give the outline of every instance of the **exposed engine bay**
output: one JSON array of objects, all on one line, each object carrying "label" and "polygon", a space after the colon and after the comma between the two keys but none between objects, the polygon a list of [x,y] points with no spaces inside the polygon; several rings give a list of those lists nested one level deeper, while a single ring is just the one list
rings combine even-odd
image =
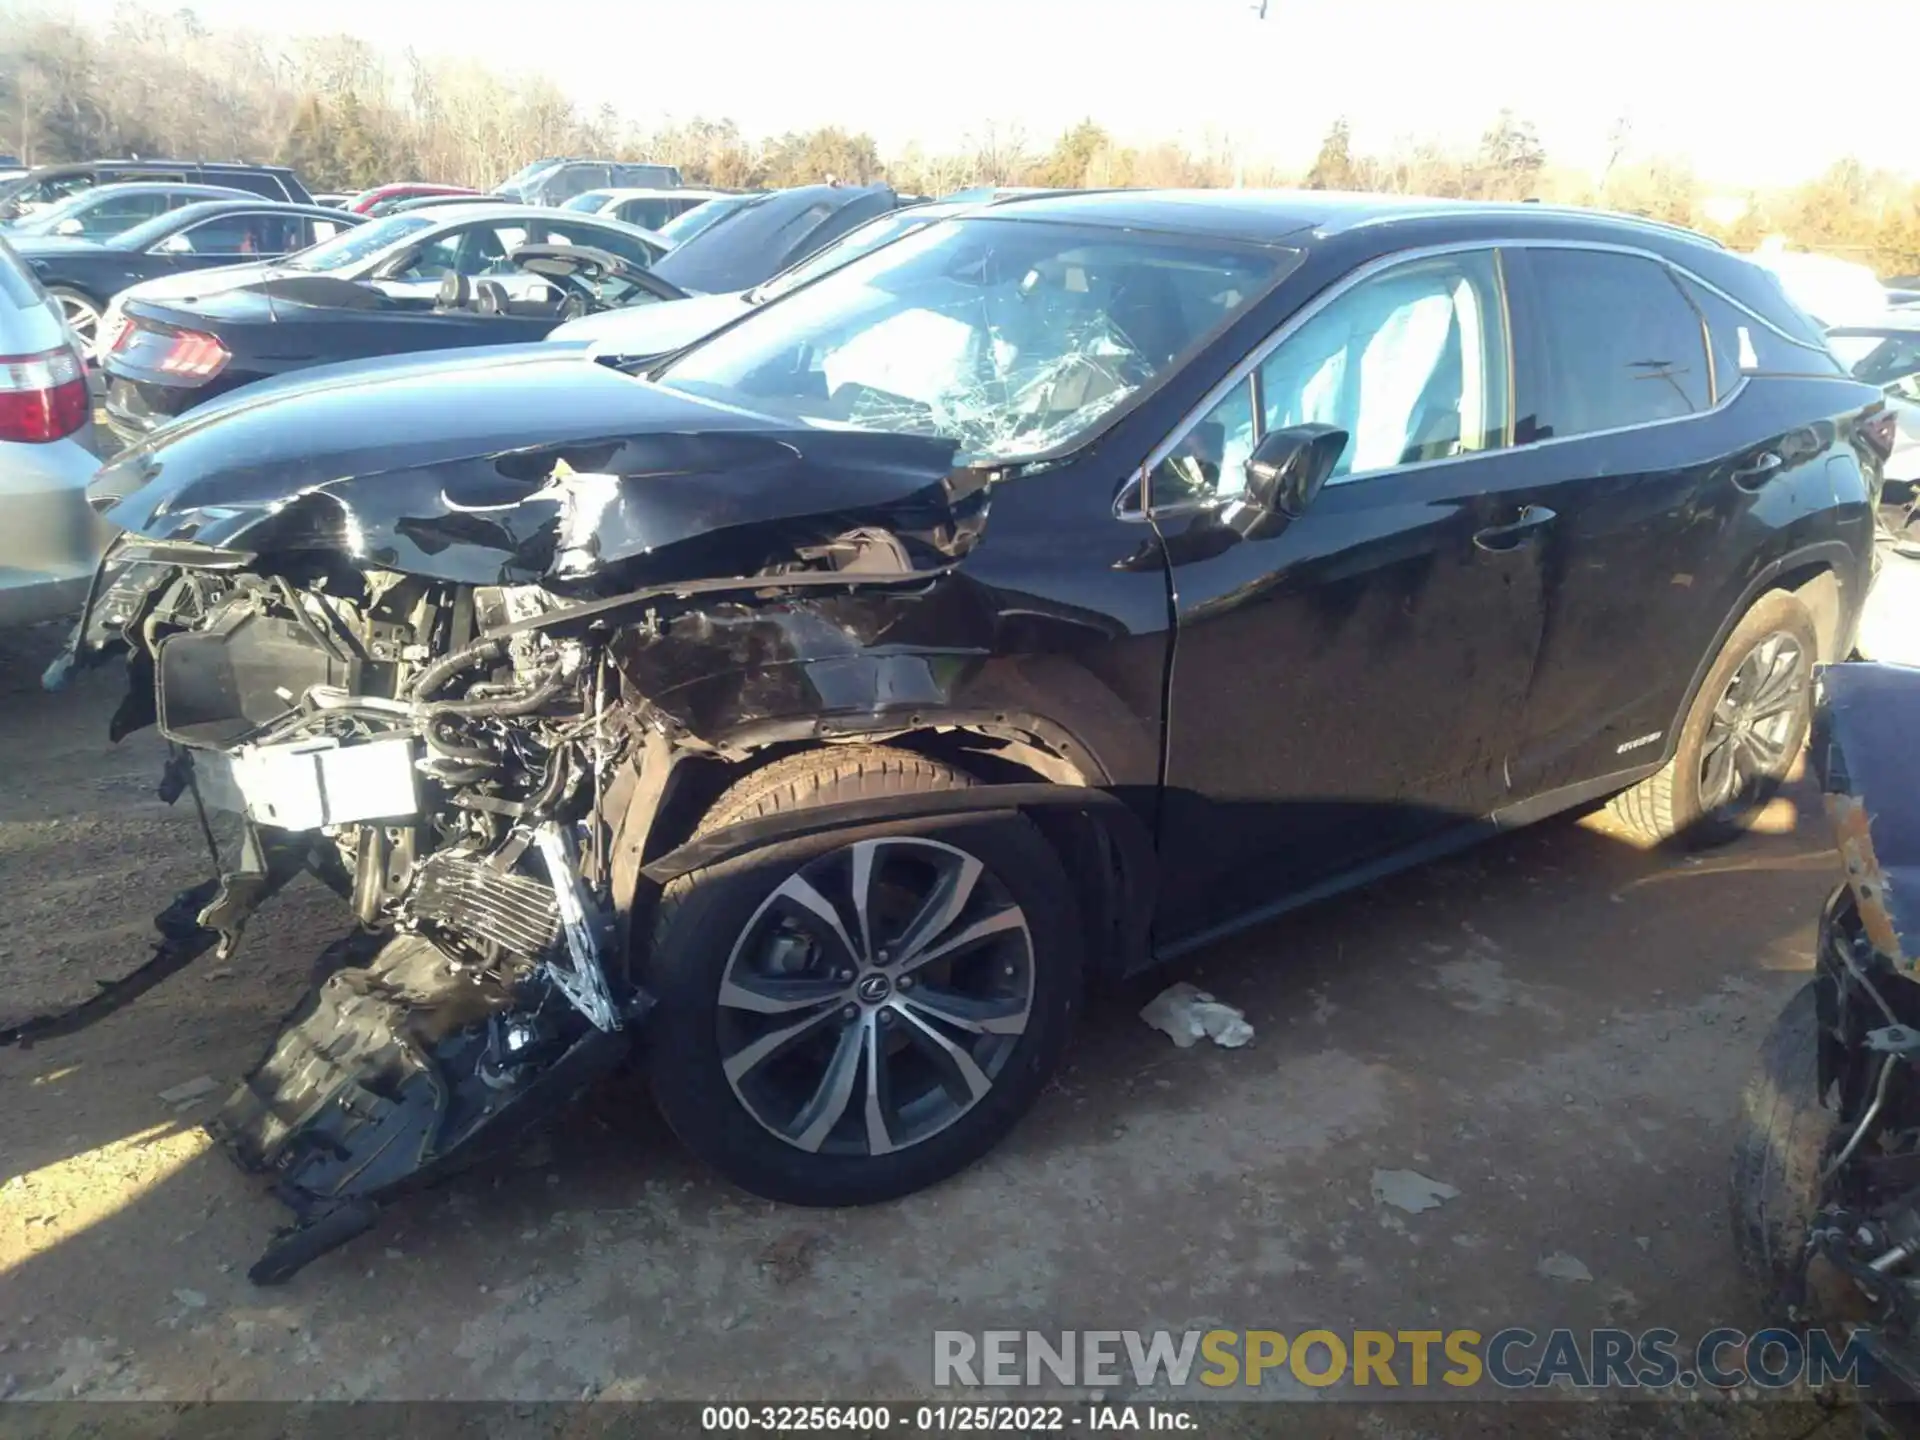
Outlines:
[{"label": "exposed engine bay", "polygon": [[530,627],[503,639],[486,633],[542,614],[560,603],[535,587],[471,589],[370,571],[351,595],[276,577],[133,565],[100,602],[101,622],[137,632],[134,666],[152,669],[156,724],[175,748],[169,781],[211,816],[237,820],[237,847],[213,839],[221,883],[200,907],[184,943],[233,949],[249,912],[302,871],[317,875],[350,903],[358,929],[322,958],[320,983],[268,1056],[222,1110],[215,1127],[247,1168],[270,1174],[303,1223],[257,1266],[256,1278],[275,1279],[369,1223],[379,1200],[488,1140],[525,1092],[570,1089],[620,1058],[618,1035],[647,1005],[613,964],[603,792],[644,711],[612,703],[617,681],[603,653]]},{"label": "exposed engine bay", "polygon": [[[616,908],[612,789],[706,746],[680,719],[654,706],[631,678],[649,652],[710,654],[713,629],[725,616],[757,617],[775,595],[811,630],[822,624],[813,604],[873,606],[848,591],[899,586],[921,596],[936,579],[891,532],[859,528],[796,550],[749,579],[687,580],[585,601],[536,584],[482,585],[342,564],[324,550],[262,558],[208,546],[124,536],[109,550],[67,663],[126,651],[131,684],[110,731],[115,739],[155,724],[172,749],[160,796],[197,806],[217,878],[180,895],[156,920],[161,937],[150,962],[77,1007],[0,1033],[0,1043],[30,1043],[93,1024],[209,950],[232,955],[251,913],[300,874],[316,875],[351,907],[352,930],[319,958],[311,991],[211,1125],[242,1168],[267,1176],[298,1218],[249,1272],[270,1284],[372,1225],[384,1201],[488,1156],[558,1110],[630,1053],[632,1030],[652,1002],[629,973]],[[854,632],[844,624],[824,632],[845,647]]]}]

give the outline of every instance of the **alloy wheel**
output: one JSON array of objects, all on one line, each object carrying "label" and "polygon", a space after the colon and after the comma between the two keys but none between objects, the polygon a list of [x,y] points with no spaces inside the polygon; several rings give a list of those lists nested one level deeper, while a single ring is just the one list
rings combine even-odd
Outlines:
[{"label": "alloy wheel", "polygon": [[942,842],[916,836],[863,840],[813,859],[781,883],[748,919],[732,950],[720,986],[717,1020],[725,1075],[736,1097],[765,1129],[804,1152],[862,1157],[882,1156],[919,1143],[958,1121],[989,1094],[1027,1029],[1034,998],[1034,952],[1026,917],[1003,883],[974,856]]},{"label": "alloy wheel", "polygon": [[1702,812],[1739,808],[1752,802],[1764,785],[1783,779],[1791,765],[1798,723],[1804,707],[1808,677],[1805,651],[1794,637],[1778,631],[1763,638],[1739,665],[1713,710],[1702,741],[1699,786]]},{"label": "alloy wheel", "polygon": [[91,303],[78,296],[62,294],[57,297],[68,328],[85,353],[91,355],[97,340],[101,314]]}]

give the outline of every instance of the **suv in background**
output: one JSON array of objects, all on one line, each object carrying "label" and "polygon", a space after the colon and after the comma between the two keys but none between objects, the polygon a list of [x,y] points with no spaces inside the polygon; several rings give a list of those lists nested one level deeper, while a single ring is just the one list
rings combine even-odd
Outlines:
[{"label": "suv in background", "polygon": [[214,185],[241,190],[274,201],[311,204],[313,199],[297,175],[288,167],[220,162],[192,162],[129,159],[97,161],[39,167],[10,182],[0,184],[0,222],[11,219],[95,186],[128,182],[183,183]]},{"label": "suv in background", "polygon": [[678,188],[684,182],[677,166],[652,163],[634,163],[550,156],[533,162],[495,188],[495,195],[532,204],[558,206],[592,189]]}]

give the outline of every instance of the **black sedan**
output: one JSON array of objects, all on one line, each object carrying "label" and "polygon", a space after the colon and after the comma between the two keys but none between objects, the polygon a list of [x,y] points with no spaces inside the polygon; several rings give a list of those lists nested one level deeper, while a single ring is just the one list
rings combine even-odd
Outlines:
[{"label": "black sedan", "polygon": [[[248,901],[309,866],[351,899],[364,927],[334,950],[287,1035],[222,1112],[228,1143],[311,1223],[254,1272],[271,1279],[366,1225],[389,1199],[637,1059],[672,1130],[753,1193],[803,1205],[880,1202],[952,1175],[1005,1136],[1059,1067],[1085,988],[1481,838],[1604,797],[1643,839],[1729,839],[1763,810],[1806,740],[1815,665],[1848,654],[1872,568],[1871,478],[1885,452],[1882,393],[1854,379],[1763,270],[1694,233],[1558,207],[1217,191],[1051,196],[955,216],[875,250],[667,359],[616,367],[547,345],[300,376],[134,445],[95,479],[129,564],[80,631],[136,648],[122,726],[148,721],[231,783],[264,852]],[[209,949],[207,886],[176,901],[161,929]]]},{"label": "black sedan", "polygon": [[167,420],[240,386],[330,363],[410,355],[418,352],[541,341],[556,325],[600,310],[684,299],[686,294],[621,255],[583,245],[523,245],[504,258],[509,268],[499,276],[446,275],[434,297],[386,292],[375,286],[329,274],[280,271],[240,286],[188,300],[123,298],[116,337],[103,359],[107,382],[107,423],[122,440],[134,441]]},{"label": "black sedan", "polygon": [[53,236],[22,236],[11,243],[50,294],[59,301],[75,336],[90,353],[95,349],[101,317],[114,296],[129,286],[164,275],[252,261],[292,253],[363,222],[361,218],[331,208],[247,200],[220,200],[182,206],[102,241]]}]

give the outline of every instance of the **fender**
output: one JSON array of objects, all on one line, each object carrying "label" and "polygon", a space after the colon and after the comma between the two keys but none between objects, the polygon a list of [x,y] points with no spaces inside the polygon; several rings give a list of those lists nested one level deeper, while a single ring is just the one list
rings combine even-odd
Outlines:
[{"label": "fender", "polygon": [[1151,963],[1149,940],[1159,872],[1151,836],[1136,812],[1114,792],[1093,787],[1031,783],[983,786],[817,806],[729,825],[674,849],[640,868],[640,878],[661,887],[703,868],[786,841],[863,826],[964,817],[972,819],[1027,817],[1048,836],[1076,884],[1096,974],[1129,975]]},{"label": "fender", "polygon": [[[1717,628],[1711,642],[1697,662],[1667,732],[1668,739],[1661,752],[1661,765],[1670,761],[1676,753],[1682,728],[1707,674],[1719,656],[1731,632],[1762,595],[1773,588],[1781,576],[1819,563],[1830,567],[1841,587],[1840,642],[1848,644],[1865,596],[1850,594],[1853,580],[1862,563],[1857,550],[1838,538],[1804,544],[1778,557],[1757,570]],[[1660,767],[1650,766],[1648,774]]]}]

